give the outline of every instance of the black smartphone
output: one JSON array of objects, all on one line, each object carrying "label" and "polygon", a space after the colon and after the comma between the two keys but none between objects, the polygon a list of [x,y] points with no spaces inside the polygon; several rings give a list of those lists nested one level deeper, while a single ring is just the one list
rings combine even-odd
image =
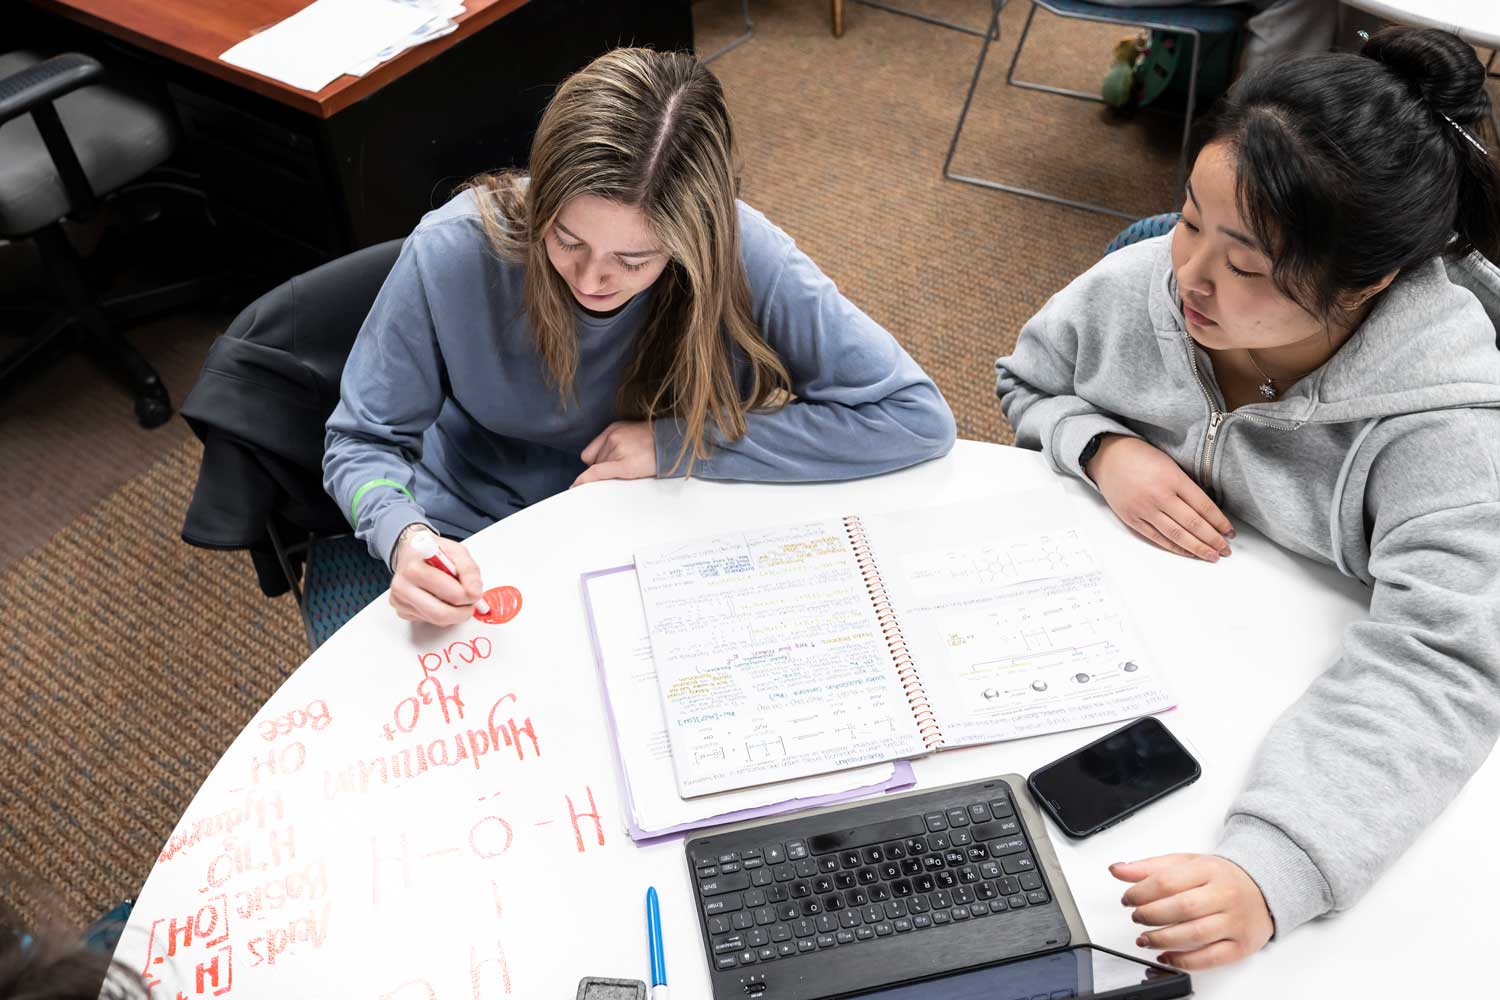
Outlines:
[{"label": "black smartphone", "polygon": [[1131,957],[1093,945],[1084,945],[914,983],[860,994],[854,1000],[1002,1000],[1063,997],[1097,1000],[1167,1000],[1191,994],[1191,977],[1185,972]]},{"label": "black smartphone", "polygon": [[1145,716],[1030,774],[1027,785],[1038,802],[1071,838],[1084,838],[1113,825],[1146,805],[1197,780],[1202,771],[1197,761],[1158,719]]}]

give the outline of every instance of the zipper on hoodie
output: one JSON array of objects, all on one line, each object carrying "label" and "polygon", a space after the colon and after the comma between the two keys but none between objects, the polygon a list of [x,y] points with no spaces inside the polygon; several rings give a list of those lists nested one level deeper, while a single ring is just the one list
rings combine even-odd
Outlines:
[{"label": "zipper on hoodie", "polygon": [[1199,458],[1199,481],[1209,493],[1217,494],[1212,478],[1212,465],[1218,437],[1224,425],[1232,418],[1240,418],[1264,426],[1282,430],[1295,430],[1301,426],[1301,422],[1278,421],[1247,414],[1227,412],[1219,408],[1216,400],[1204,381],[1200,368],[1197,363],[1195,346],[1184,330],[1183,341],[1194,377],[1209,407],[1209,423]]}]

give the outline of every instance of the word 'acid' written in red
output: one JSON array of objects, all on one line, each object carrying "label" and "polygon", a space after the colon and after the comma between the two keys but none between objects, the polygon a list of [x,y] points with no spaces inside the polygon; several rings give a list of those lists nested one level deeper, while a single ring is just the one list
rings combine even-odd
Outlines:
[{"label": "word 'acid' written in red", "polygon": [[331,722],[331,714],[324,699],[315,699],[304,709],[294,709],[280,716],[262,720],[259,724],[259,733],[262,738],[269,742],[303,728],[308,727],[315,731],[326,729]]},{"label": "word 'acid' written in red", "polygon": [[283,927],[279,926],[248,942],[247,947],[252,957],[250,965],[254,967],[264,964],[273,965],[296,945],[305,945],[312,948],[321,948],[325,942],[330,922],[331,902],[325,902],[320,910],[291,920]]},{"label": "word 'acid' written in red", "polygon": [[[396,852],[387,854],[378,837],[371,837],[372,881],[372,902],[377,905],[389,899],[392,889],[410,891],[418,885],[417,863],[462,856],[465,850],[478,861],[489,861],[508,855],[517,844],[516,827],[507,819],[490,814],[475,821],[469,829],[467,843],[415,851],[406,833],[398,834]],[[563,795],[568,822],[572,833],[571,843],[576,853],[586,853],[590,848],[604,847],[606,842],[603,823],[590,786],[586,785],[584,792],[589,809],[581,812],[571,795]],[[528,824],[535,829],[552,826],[555,820],[545,819]],[[422,877],[425,883],[431,876],[429,872]],[[496,909],[500,909],[497,888]],[[529,850],[532,843],[529,838],[526,845]]]},{"label": "word 'acid' written in red", "polygon": [[[489,996],[512,996],[512,985],[503,942],[496,939],[493,958],[482,957],[482,950],[477,946],[470,946],[469,953],[470,992],[465,994],[462,1000],[482,1000]],[[439,994],[430,981],[424,978],[418,978],[403,983],[392,990],[379,994],[379,1000],[440,1000]]]},{"label": "word 'acid' written in red", "polygon": [[179,988],[177,996],[223,996],[232,988],[233,974],[232,946],[228,943],[230,913],[226,896],[219,895],[183,917],[159,918],[152,921],[141,975],[149,991],[163,984],[160,975],[164,969],[179,970],[194,959],[193,953],[208,953],[197,961],[194,975],[195,993],[187,994]]},{"label": "word 'acid' written in red", "polygon": [[437,651],[418,653],[419,665],[424,677],[433,675],[446,667],[456,670],[465,665],[489,658],[494,650],[490,640],[483,636],[477,636],[471,639],[455,641]]}]

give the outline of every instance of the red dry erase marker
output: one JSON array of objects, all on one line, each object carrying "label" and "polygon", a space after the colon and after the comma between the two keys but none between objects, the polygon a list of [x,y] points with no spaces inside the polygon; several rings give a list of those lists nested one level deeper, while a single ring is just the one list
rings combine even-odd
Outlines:
[{"label": "red dry erase marker", "polygon": [[[413,534],[412,546],[424,562],[447,573],[456,580],[460,578],[457,569],[450,559],[441,550],[438,544],[436,535],[430,532],[421,531]],[[489,605],[482,597],[474,605],[480,614],[489,614]]]}]

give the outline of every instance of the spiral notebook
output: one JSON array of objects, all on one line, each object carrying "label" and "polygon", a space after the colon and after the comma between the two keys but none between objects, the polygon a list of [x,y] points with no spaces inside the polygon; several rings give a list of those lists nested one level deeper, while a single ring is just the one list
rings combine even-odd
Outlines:
[{"label": "spiral notebook", "polygon": [[1075,524],[1067,518],[1067,495],[1046,489],[1008,497],[1004,525],[997,523],[994,500],[886,514],[854,515],[744,531],[637,551],[636,565],[679,792],[685,798],[918,756],[944,749],[1089,726],[1166,710],[1173,705],[1162,668],[1148,653]]}]

